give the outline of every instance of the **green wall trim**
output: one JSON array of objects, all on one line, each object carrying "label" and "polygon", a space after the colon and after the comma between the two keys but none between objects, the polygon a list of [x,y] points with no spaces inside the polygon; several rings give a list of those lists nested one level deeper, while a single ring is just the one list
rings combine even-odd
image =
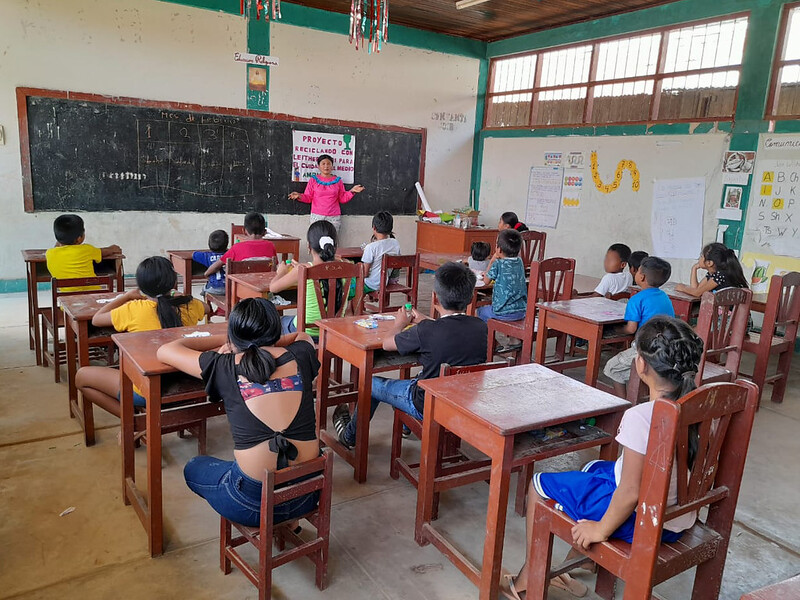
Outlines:
[{"label": "green wall trim", "polygon": [[712,132],[722,132],[729,133],[732,128],[732,122],[672,123],[637,124],[633,125],[606,125],[571,127],[530,129],[507,129],[485,130],[480,133],[483,138],[551,137],[572,136],[594,137],[599,136],[630,136],[653,135],[678,135],[701,134]]},{"label": "green wall trim", "polygon": [[[25,292],[27,288],[27,281],[24,277],[19,279],[0,279],[0,294],[9,293],[16,293]],[[50,291],[50,283],[46,282],[44,283],[38,283],[38,291]]]},{"label": "green wall trim", "polygon": [[[247,24],[247,52],[255,54],[270,55],[271,41],[270,33],[271,21],[255,18],[255,1],[251,6],[251,14]],[[271,68],[247,64],[246,76],[249,80],[250,70],[256,68],[267,68],[267,87],[266,91],[251,90],[247,81],[246,84],[246,91],[247,109],[269,111],[269,89],[271,74]]]},{"label": "green wall trim", "polygon": [[473,142],[473,152],[470,189],[471,194],[474,198],[474,208],[479,209],[479,203],[481,176],[483,149],[483,138],[481,134],[484,120],[486,90],[488,85],[489,65],[489,60],[484,58],[480,60],[477,88],[475,123]]}]

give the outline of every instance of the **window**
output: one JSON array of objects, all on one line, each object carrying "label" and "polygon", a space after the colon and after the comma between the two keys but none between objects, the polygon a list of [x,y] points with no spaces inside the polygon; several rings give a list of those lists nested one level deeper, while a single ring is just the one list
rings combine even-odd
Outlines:
[{"label": "window", "polygon": [[[718,21],[706,22],[512,56],[493,59],[491,66],[485,126],[491,128],[560,126],[582,124],[691,121],[732,119],[734,114],[748,17],[740,16]],[[800,59],[794,65],[800,82]],[[796,24],[800,32],[800,16]]]},{"label": "window", "polygon": [[776,59],[773,64],[772,86],[766,114],[767,119],[796,119],[800,114],[800,4],[793,4],[786,7],[782,23],[782,36],[778,43],[776,54]]}]

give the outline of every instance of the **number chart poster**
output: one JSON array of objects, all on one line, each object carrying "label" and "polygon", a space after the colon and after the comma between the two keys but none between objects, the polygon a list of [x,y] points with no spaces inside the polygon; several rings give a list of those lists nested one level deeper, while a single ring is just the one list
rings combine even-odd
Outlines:
[{"label": "number chart poster", "polygon": [[348,134],[334,134],[318,132],[293,130],[292,182],[307,182],[313,174],[318,174],[317,158],[325,153],[333,158],[333,174],[340,177],[345,184],[354,184],[355,147],[356,143],[355,136]]},{"label": "number chart poster", "polygon": [[747,225],[750,236],[763,253],[794,257],[800,257],[800,160],[796,159],[760,160],[752,188]]}]

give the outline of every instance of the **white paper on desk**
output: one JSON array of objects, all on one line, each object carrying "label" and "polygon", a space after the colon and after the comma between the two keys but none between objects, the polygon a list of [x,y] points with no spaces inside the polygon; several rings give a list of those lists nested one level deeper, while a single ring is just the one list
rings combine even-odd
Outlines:
[{"label": "white paper on desk", "polygon": [[268,227],[267,226],[265,237],[279,238],[284,237],[283,234],[276,232]]},{"label": "white paper on desk", "polygon": [[196,338],[207,337],[211,336],[211,333],[206,331],[197,331],[188,334],[184,334],[183,337],[186,338]]},{"label": "white paper on desk", "polygon": [[704,178],[658,180],[654,182],[651,232],[653,243],[653,254],[662,258],[694,259],[699,256],[702,246],[702,233],[705,186]]},{"label": "white paper on desk", "polygon": [[96,303],[101,304],[109,303],[114,301],[122,297],[124,295],[122,294],[119,295],[113,298],[101,298],[96,300]]}]

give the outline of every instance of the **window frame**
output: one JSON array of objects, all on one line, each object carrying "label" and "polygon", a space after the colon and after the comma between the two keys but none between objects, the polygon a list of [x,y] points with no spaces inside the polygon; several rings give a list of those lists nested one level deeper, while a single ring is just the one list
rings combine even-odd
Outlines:
[{"label": "window frame", "polygon": [[782,60],[783,53],[786,46],[789,23],[789,15],[795,9],[800,9],[800,1],[786,4],[783,8],[778,31],[778,38],[771,68],[770,84],[765,111],[765,120],[771,121],[784,120],[795,120],[800,118],[800,114],[782,115],[776,114],[777,106],[780,95],[778,91],[781,83],[779,79],[782,68],[787,66],[800,65],[800,59],[786,60]]},{"label": "window frame", "polygon": [[[709,73],[736,71],[741,76],[742,64],[725,67],[710,67],[670,72],[664,72],[667,54],[667,37],[669,32],[695,26],[744,18],[748,18],[748,29],[745,33],[744,49],[748,43],[750,11],[742,11],[726,15],[599,38],[490,58],[489,76],[487,80],[482,128],[488,131],[548,129],[666,123],[701,122],[734,122],[738,101],[740,85],[736,86],[731,117],[697,117],[681,119],[658,119],[663,80]],[[652,74],[600,80],[596,80],[599,56],[598,48],[600,44],[623,39],[629,39],[661,33],[656,66],[656,72]],[[647,120],[618,121],[598,123],[591,121],[594,99],[593,89],[605,85],[654,80]],[[548,52],[573,48],[592,45],[592,53],[588,80],[584,82],[541,87],[541,55]],[[550,124],[534,124],[536,114],[539,93],[581,87],[587,88],[581,122]],[[533,88],[495,92],[490,91],[494,81],[496,62],[500,60],[536,55],[536,65]],[[532,94],[527,125],[505,126],[487,126],[493,97],[513,94]],[[800,1],[792,5],[800,6]],[[788,61],[792,64],[800,61]],[[785,118],[798,118],[794,116]]]}]

